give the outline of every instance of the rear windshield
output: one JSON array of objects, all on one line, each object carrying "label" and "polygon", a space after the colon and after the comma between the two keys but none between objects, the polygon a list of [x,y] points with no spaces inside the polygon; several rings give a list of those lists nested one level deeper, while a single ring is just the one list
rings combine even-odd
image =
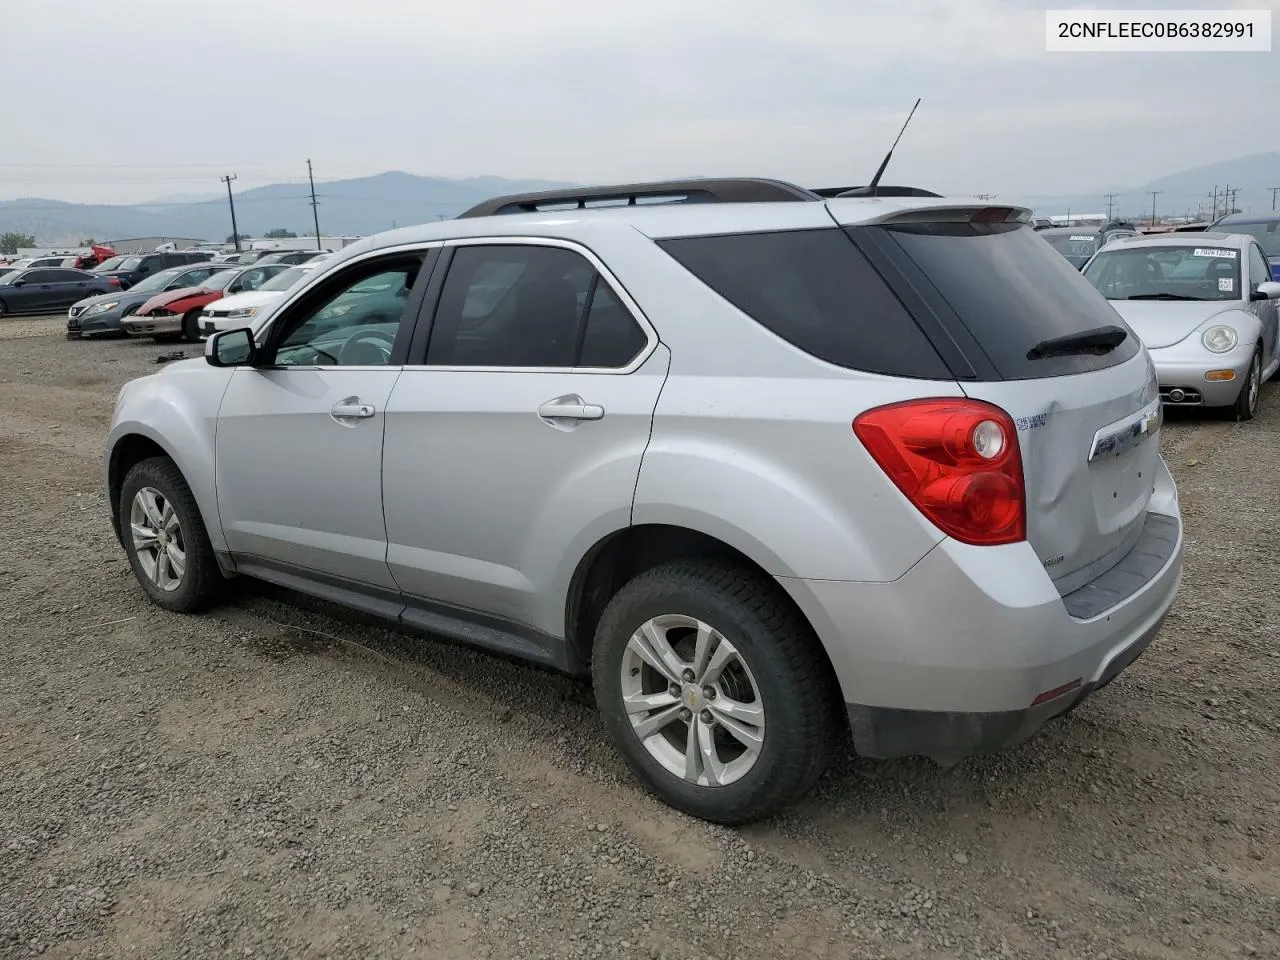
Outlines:
[{"label": "rear windshield", "polygon": [[1082,233],[1064,234],[1042,234],[1040,236],[1063,255],[1087,258],[1093,254],[1098,249],[1097,238],[1093,235],[1087,235]]},{"label": "rear windshield", "polygon": [[1115,311],[1069,262],[1059,256],[1028,226],[1010,223],[947,222],[860,228],[850,230],[882,230],[893,240],[893,246],[916,270],[906,269],[926,291],[925,302],[948,333],[961,324],[991,364],[997,379],[1029,379],[1086,372],[1116,365],[1133,357],[1140,347],[1133,333],[1111,352],[1044,356],[1031,352],[1038,344],[1110,326],[1126,327]]},{"label": "rear windshield", "polygon": [[1252,223],[1224,223],[1214,228],[1225,233],[1247,234],[1257,240],[1268,258],[1280,258],[1280,218],[1266,222]]},{"label": "rear windshield", "polygon": [[948,380],[952,375],[905,307],[841,229],[821,229],[673,239],[658,242],[665,251],[733,305],[783,339],[811,355],[843,367],[896,376]]},{"label": "rear windshield", "polygon": [[1005,380],[1038,378],[1086,372],[1122,363],[1134,356],[1140,345],[1132,333],[1111,352],[1043,356],[1032,349],[1046,341],[1113,326],[1128,330],[1116,312],[1082,275],[1024,224],[962,222],[860,227],[672,239],[658,244],[707,285],[759,323],[810,355],[847,368],[911,378]]}]

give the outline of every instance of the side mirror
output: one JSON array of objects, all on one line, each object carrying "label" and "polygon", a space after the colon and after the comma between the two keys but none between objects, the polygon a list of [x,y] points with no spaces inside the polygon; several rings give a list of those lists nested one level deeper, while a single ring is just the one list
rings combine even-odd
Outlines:
[{"label": "side mirror", "polygon": [[207,339],[205,347],[205,359],[211,366],[220,367],[251,366],[256,358],[256,347],[252,331],[248,328],[237,329],[216,332]]},{"label": "side mirror", "polygon": [[1258,285],[1251,298],[1255,300],[1264,300],[1268,299],[1273,300],[1280,299],[1280,282],[1270,281],[1265,281]]},{"label": "side mirror", "polygon": [[25,279],[18,279],[13,282],[12,286],[16,288],[25,286],[27,282]]}]

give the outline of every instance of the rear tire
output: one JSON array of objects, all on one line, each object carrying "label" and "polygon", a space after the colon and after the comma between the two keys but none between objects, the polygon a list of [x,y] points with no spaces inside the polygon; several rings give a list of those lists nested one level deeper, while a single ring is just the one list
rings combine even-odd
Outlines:
[{"label": "rear tire", "polygon": [[[641,574],[622,587],[607,605],[596,632],[592,666],[596,698],[604,723],[627,765],[650,790],[669,805],[697,817],[722,824],[741,824],[773,815],[803,796],[825,769],[840,738],[843,700],[817,637],[774,582],[736,564],[708,559],[668,563]],[[698,657],[700,640],[706,651]]]},{"label": "rear tire", "polygon": [[120,494],[119,515],[126,553],[134,573],[149,598],[160,607],[177,613],[194,613],[212,603],[222,591],[224,582],[197,505],[188,485],[176,465],[166,457],[155,457],[137,463],[126,474]]},{"label": "rear tire", "polygon": [[5,316],[7,309],[6,305],[3,300],[0,300],[0,318],[3,318]]},{"label": "rear tire", "polygon": [[1235,420],[1240,421],[1252,420],[1257,413],[1261,384],[1261,348],[1256,348],[1253,355],[1247,376],[1236,401],[1231,410]]}]

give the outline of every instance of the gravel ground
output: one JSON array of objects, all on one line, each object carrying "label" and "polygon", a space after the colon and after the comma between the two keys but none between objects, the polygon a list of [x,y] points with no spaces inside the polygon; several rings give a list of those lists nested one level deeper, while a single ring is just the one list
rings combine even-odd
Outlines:
[{"label": "gravel ground", "polygon": [[558,675],[420,639],[269,588],[240,584],[231,603],[202,618],[168,615],[146,603],[107,524],[99,456],[116,389],[171,348],[143,342],[64,342],[60,318],[0,323],[0,619],[0,952],[0,956],[576,958],[1138,958],[1280,956],[1280,732],[1275,470],[1280,463],[1280,386],[1267,386],[1260,418],[1246,425],[1182,416],[1167,425],[1163,445],[1180,487],[1189,538],[1185,587],[1160,639],[1128,673],[1023,748],[942,771],[926,761],[875,763],[843,758],[806,802],[782,819],[740,830],[712,827],[664,808],[636,787],[607,743],[586,691]]}]

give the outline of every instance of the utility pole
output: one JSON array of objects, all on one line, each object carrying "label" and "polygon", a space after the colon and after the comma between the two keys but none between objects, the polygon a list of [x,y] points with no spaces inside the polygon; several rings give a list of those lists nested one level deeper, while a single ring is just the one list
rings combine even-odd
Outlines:
[{"label": "utility pole", "polygon": [[317,249],[321,250],[320,230],[318,222],[318,202],[316,198],[312,167],[312,163],[309,158],[307,161],[311,197],[310,204],[313,210],[313,219],[315,230]]},{"label": "utility pole", "polygon": [[1274,212],[1277,208],[1277,194],[1280,193],[1280,187],[1273,186],[1273,187],[1265,188],[1271,191],[1272,197],[1272,204],[1271,208]]},{"label": "utility pole", "polygon": [[236,220],[233,196],[231,189],[231,182],[239,178],[235,175],[229,175],[219,178],[226,184],[227,188],[233,232],[233,239],[236,252],[240,252],[240,240]]},{"label": "utility pole", "polygon": [[1231,207],[1230,194],[1231,196],[1231,189],[1228,185],[1224,186],[1222,197],[1223,199],[1223,204],[1222,215],[1224,216],[1230,213]]},{"label": "utility pole", "polygon": [[1118,194],[1108,194],[1103,196],[1107,203],[1107,221],[1111,223],[1112,217],[1113,201],[1118,197]]},{"label": "utility pole", "polygon": [[1156,196],[1163,191],[1156,190],[1158,191],[1147,191],[1152,197],[1152,204],[1151,225],[1154,226],[1156,218]]}]

